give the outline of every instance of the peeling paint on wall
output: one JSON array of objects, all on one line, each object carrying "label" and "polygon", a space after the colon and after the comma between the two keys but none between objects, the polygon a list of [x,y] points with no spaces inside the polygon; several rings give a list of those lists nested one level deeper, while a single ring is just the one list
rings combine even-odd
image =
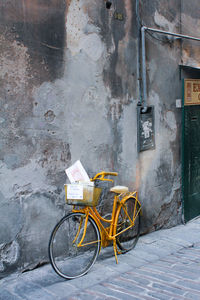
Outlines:
[{"label": "peeling paint on wall", "polygon": [[0,272],[2,272],[6,269],[6,265],[11,265],[15,264],[19,256],[19,246],[17,242],[15,241],[14,241],[9,244],[6,244],[0,245]]},{"label": "peeling paint on wall", "polygon": [[0,58],[1,72],[0,77],[1,75],[1,82],[3,82],[6,90],[8,94],[13,95],[19,94],[23,93],[24,89],[26,89],[27,81],[27,77],[29,77],[28,71],[29,65],[29,60],[28,49],[21,44],[15,41],[8,43],[4,36],[0,36],[1,50]]},{"label": "peeling paint on wall", "polygon": [[177,14],[176,18],[177,19],[172,21],[174,22],[171,22],[167,19],[161,14],[156,10],[155,12],[154,19],[155,24],[161,28],[163,30],[172,32],[176,32],[177,28],[175,27],[177,27],[177,23],[179,20],[178,21],[179,16]]}]

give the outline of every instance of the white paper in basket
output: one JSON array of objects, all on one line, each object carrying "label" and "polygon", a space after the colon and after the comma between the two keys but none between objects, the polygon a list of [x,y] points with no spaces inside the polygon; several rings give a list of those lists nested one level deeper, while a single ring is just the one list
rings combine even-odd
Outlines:
[{"label": "white paper in basket", "polygon": [[74,185],[69,184],[67,188],[67,198],[70,199],[83,199],[83,186],[78,184],[74,184]]},{"label": "white paper in basket", "polygon": [[70,167],[65,170],[66,173],[71,183],[80,182],[90,182],[89,176],[88,175],[81,163],[80,160],[78,160]]}]

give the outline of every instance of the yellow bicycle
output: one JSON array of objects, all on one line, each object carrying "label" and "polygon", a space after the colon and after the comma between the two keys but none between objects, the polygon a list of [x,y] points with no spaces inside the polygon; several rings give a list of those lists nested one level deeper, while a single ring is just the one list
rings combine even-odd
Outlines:
[{"label": "yellow bicycle", "polygon": [[[114,198],[112,214],[109,219],[100,215],[96,208],[102,190],[97,185],[98,181],[114,181],[104,176],[118,176],[117,172],[100,172],[90,179],[92,183],[79,183],[72,185],[65,185],[66,197],[67,203],[73,205],[72,212],[61,219],[54,228],[51,234],[48,248],[50,261],[53,268],[57,274],[66,279],[71,279],[79,277],[87,273],[95,262],[102,247],[108,247],[112,242],[116,261],[118,264],[117,254],[125,253],[134,248],[138,240],[140,231],[140,227],[141,205],[138,199],[137,191],[129,192],[127,187],[123,186],[114,186],[109,190],[114,193]],[[72,188],[74,197],[70,196],[69,192]],[[80,191],[82,191],[82,197],[79,197]]]}]

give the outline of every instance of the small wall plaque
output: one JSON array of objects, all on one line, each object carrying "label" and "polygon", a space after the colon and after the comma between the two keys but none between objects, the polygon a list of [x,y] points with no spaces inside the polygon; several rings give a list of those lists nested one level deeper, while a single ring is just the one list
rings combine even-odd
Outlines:
[{"label": "small wall plaque", "polygon": [[143,108],[139,106],[137,111],[138,129],[138,152],[153,149],[155,149],[155,138],[154,119],[154,107],[152,106],[147,107],[147,111],[143,110]]},{"label": "small wall plaque", "polygon": [[114,13],[114,17],[116,20],[123,21],[124,19],[124,18],[123,14],[116,11]]},{"label": "small wall plaque", "polygon": [[184,105],[200,105],[200,79],[185,79],[184,82]]}]

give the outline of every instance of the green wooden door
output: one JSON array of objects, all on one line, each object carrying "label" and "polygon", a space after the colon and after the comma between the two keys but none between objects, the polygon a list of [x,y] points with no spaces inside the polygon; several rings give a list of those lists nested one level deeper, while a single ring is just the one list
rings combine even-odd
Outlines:
[{"label": "green wooden door", "polygon": [[183,111],[184,111],[183,116],[183,189],[184,211],[184,216],[186,222],[193,218],[200,215],[200,105],[185,105]]}]

